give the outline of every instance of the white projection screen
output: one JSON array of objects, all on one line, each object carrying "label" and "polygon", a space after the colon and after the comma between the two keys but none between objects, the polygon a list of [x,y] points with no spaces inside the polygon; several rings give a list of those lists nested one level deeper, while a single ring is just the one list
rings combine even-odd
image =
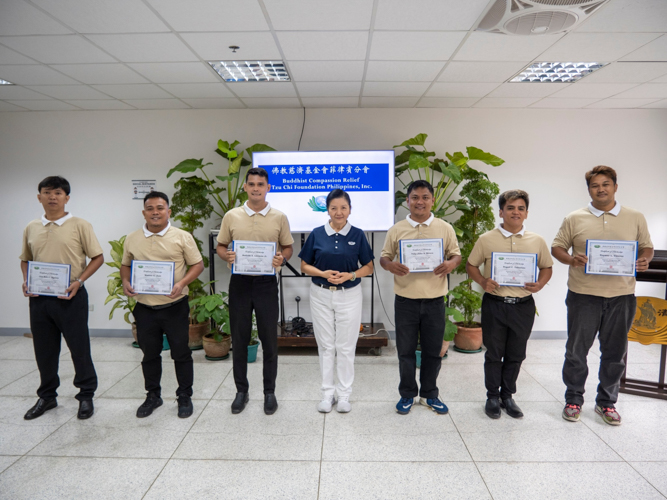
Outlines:
[{"label": "white projection screen", "polygon": [[375,151],[326,151],[304,152],[257,152],[253,154],[252,166],[264,168],[268,172],[271,189],[266,197],[271,205],[287,215],[292,232],[310,232],[315,228],[324,224],[329,220],[325,200],[328,193],[337,188],[345,190],[350,195],[352,208],[349,223],[365,231],[387,231],[394,223],[394,150],[389,150]]}]

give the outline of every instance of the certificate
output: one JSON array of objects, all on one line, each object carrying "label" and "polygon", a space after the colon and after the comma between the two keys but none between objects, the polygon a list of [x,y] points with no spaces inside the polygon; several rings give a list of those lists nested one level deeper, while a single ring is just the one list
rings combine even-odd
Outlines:
[{"label": "certificate", "polygon": [[130,283],[135,292],[139,294],[168,295],[172,292],[174,285],[175,262],[151,261],[133,260],[131,264],[131,276]]},{"label": "certificate", "polygon": [[71,265],[65,264],[49,263],[33,261],[28,262],[27,284],[28,294],[51,296],[66,296],[70,295],[66,291],[70,284]]},{"label": "certificate", "polygon": [[417,239],[407,240],[399,240],[400,262],[409,268],[411,272],[431,272],[444,261],[443,243],[443,239]]},{"label": "certificate", "polygon": [[235,261],[232,266],[232,274],[255,275],[275,275],[275,269],[273,266],[273,259],[276,254],[276,242],[262,242],[252,241],[236,240],[232,242],[232,249],[236,254]]},{"label": "certificate", "polygon": [[600,240],[587,240],[586,245],[586,253],[588,260],[585,269],[585,274],[609,275],[613,276],[636,277],[636,265],[638,246],[638,241]]},{"label": "certificate", "polygon": [[492,252],[490,277],[501,286],[514,286],[523,287],[527,283],[535,283],[537,275],[537,254],[521,253],[510,253]]}]

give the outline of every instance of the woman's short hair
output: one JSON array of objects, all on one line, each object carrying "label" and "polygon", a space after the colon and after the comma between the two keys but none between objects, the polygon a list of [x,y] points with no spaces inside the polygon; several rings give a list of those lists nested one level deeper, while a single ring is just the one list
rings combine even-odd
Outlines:
[{"label": "woman's short hair", "polygon": [[328,209],[331,201],[340,198],[344,198],[347,202],[351,209],[351,201],[349,196],[347,192],[341,189],[334,189],[327,195],[326,200],[326,208]]}]

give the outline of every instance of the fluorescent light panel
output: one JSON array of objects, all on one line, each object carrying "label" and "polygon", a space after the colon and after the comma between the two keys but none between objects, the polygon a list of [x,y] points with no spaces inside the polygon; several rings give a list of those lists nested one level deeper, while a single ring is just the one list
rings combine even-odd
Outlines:
[{"label": "fluorescent light panel", "polygon": [[0,79],[0,85],[14,85],[13,83],[2,79]]},{"label": "fluorescent light panel", "polygon": [[281,81],[286,82],[291,80],[283,61],[209,61],[209,63],[218,74],[227,82],[244,82]]},{"label": "fluorescent light panel", "polygon": [[608,64],[609,63],[587,62],[539,62],[531,65],[524,69],[509,82],[551,83],[563,83],[576,81]]}]

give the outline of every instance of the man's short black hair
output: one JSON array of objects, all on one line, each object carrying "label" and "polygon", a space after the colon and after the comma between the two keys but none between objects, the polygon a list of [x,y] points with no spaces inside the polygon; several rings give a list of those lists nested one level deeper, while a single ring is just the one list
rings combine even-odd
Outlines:
[{"label": "man's short black hair", "polygon": [[265,169],[258,167],[253,167],[248,170],[245,177],[245,181],[247,182],[250,175],[257,175],[266,178],[267,184],[269,183],[269,178],[268,173]]},{"label": "man's short black hair", "polygon": [[500,210],[504,210],[505,205],[509,201],[520,199],[524,200],[526,208],[528,211],[529,203],[529,197],[528,193],[522,190],[509,190],[502,193],[499,197],[498,201]]},{"label": "man's short black hair", "polygon": [[422,188],[427,188],[431,194],[432,195],[434,195],[434,191],[433,186],[427,181],[423,180],[419,179],[421,180],[416,180],[411,183],[408,187],[407,192],[407,196],[409,197],[411,192],[415,189]]},{"label": "man's short black hair", "polygon": [[146,201],[150,199],[159,198],[163,199],[167,204],[168,207],[169,205],[169,199],[167,195],[165,193],[157,191],[152,191],[148,193],[147,193],[144,198],[144,206],[146,202]]},{"label": "man's short black hair", "polygon": [[64,178],[60,176],[49,176],[44,179],[39,183],[38,188],[39,193],[43,188],[54,189],[62,189],[66,195],[70,195],[70,185],[68,181]]}]

